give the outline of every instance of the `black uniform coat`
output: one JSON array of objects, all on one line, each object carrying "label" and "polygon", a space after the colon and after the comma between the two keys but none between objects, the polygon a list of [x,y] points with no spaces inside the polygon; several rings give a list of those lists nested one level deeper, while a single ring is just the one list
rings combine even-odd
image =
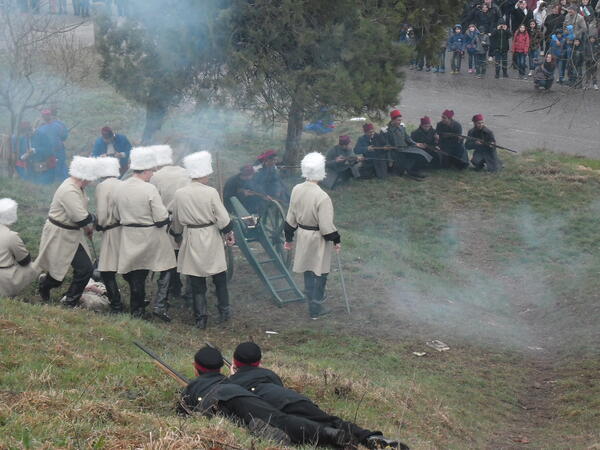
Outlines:
[{"label": "black uniform coat", "polygon": [[435,139],[436,133],[435,129],[433,127],[426,131],[421,126],[411,133],[411,139],[417,143],[427,144],[428,148],[424,150],[432,157],[431,165],[435,167],[440,167],[441,163],[440,154],[434,150],[437,144]]},{"label": "black uniform coat", "polygon": [[472,128],[467,135],[485,143],[481,144],[474,140],[467,140],[466,144],[466,148],[475,150],[471,161],[475,168],[481,168],[485,165],[488,171],[493,172],[498,170],[503,166],[497,155],[497,148],[484,144],[487,143],[495,143],[495,138],[493,132],[486,127],[481,128],[483,129]]},{"label": "black uniform coat", "polygon": [[[386,140],[384,136],[376,133],[371,137],[365,134],[358,138],[354,148],[354,154],[365,156],[365,160],[363,163],[363,168],[366,173],[366,176],[369,176],[368,171],[374,172],[375,176],[379,178],[385,178],[388,173],[388,161],[391,161],[389,151],[380,149],[376,150],[368,150],[368,146],[381,147],[386,146]],[[361,176],[363,172],[361,169]]]},{"label": "black uniform coat", "polygon": [[469,165],[468,156],[463,144],[462,139],[457,135],[462,135],[462,126],[457,121],[453,120],[447,125],[441,121],[436,125],[436,132],[439,136],[439,146],[443,152],[449,155],[447,164],[461,168],[465,168]]},{"label": "black uniform coat", "polygon": [[278,375],[268,369],[250,366],[245,366],[238,369],[234,375],[229,378],[230,382],[238,385],[257,395],[268,403],[280,410],[293,403],[304,401],[312,402],[311,400],[293,390],[284,387],[282,382]]},{"label": "black uniform coat", "polygon": [[236,384],[231,383],[227,377],[220,373],[207,373],[198,377],[190,383],[184,390],[182,394],[182,403],[190,410],[209,415],[216,412],[216,407],[218,402],[226,401],[240,397],[257,397],[247,390]]}]

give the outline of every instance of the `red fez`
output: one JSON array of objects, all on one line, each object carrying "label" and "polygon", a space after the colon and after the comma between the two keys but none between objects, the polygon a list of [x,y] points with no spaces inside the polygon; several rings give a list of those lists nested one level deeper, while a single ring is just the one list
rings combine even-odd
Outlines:
[{"label": "red fez", "polygon": [[341,135],[343,136],[339,136],[339,145],[345,145],[350,144],[351,140],[351,138],[350,137],[346,135]]},{"label": "red fez", "polygon": [[241,175],[248,176],[253,174],[254,173],[254,169],[252,165],[248,164],[249,165],[244,165],[240,170]]},{"label": "red fez", "polygon": [[374,128],[373,124],[369,123],[367,123],[363,125],[363,131],[366,133],[374,129]]},{"label": "red fez", "polygon": [[266,151],[263,154],[259,155],[257,159],[260,161],[262,161],[275,157],[277,154],[278,153],[274,150],[270,149]]},{"label": "red fez", "polygon": [[484,121],[484,116],[481,114],[477,114],[472,117],[472,121],[475,122]]},{"label": "red fez", "polygon": [[402,117],[402,113],[398,110],[394,110],[390,112],[390,116],[392,120],[393,120],[398,117]]},{"label": "red fez", "polygon": [[431,125],[431,119],[427,116],[425,116],[420,119],[420,124],[423,125]]},{"label": "red fez", "polygon": [[49,109],[44,109],[41,111],[41,115],[44,116],[50,116],[52,115],[52,111]]},{"label": "red fez", "polygon": [[106,126],[101,129],[101,134],[104,136],[111,137],[114,135],[113,131],[110,127]]},{"label": "red fez", "polygon": [[443,111],[442,115],[450,119],[452,119],[454,115],[454,111],[452,110],[447,109]]}]

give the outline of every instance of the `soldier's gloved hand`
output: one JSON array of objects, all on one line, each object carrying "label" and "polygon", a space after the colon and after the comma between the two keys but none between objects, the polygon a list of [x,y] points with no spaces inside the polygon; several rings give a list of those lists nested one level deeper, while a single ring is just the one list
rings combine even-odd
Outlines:
[{"label": "soldier's gloved hand", "polygon": [[293,248],[293,242],[285,242],[284,245],[284,250],[289,251],[291,251]]}]

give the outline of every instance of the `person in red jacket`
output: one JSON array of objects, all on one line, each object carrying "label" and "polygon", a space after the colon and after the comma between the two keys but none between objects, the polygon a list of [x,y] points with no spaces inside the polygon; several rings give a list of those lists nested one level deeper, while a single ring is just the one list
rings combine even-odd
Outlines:
[{"label": "person in red jacket", "polygon": [[526,63],[530,45],[530,37],[526,29],[525,25],[520,25],[514,35],[513,40],[513,52],[515,56],[517,67],[518,67],[519,75],[522,79],[527,79],[526,72]]}]

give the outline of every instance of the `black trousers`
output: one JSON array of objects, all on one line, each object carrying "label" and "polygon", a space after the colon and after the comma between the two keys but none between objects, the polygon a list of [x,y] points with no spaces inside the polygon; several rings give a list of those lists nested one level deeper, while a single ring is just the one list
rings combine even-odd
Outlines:
[{"label": "black trousers", "polygon": [[293,443],[300,444],[318,444],[322,445],[333,444],[324,434],[322,431],[323,426],[313,421],[285,413],[275,408],[260,398],[254,397],[237,397],[227,401],[219,402],[219,410],[226,415],[237,418],[247,425],[251,422],[253,418],[257,418],[285,432]]},{"label": "black trousers", "polygon": [[[71,267],[73,268],[73,276],[72,281],[65,295],[70,301],[77,301],[81,296],[93,273],[93,265],[90,258],[81,244],[78,247],[71,263]],[[46,283],[51,289],[62,285],[62,281],[55,280],[48,274],[46,278]]]},{"label": "black trousers", "polygon": [[128,282],[130,289],[130,314],[137,317],[143,316],[146,304],[145,299],[146,295],[145,286],[147,276],[149,272],[148,270],[135,270],[123,275],[124,279]]},{"label": "black trousers", "polygon": [[310,271],[306,271],[304,274],[304,280],[305,292],[310,302],[322,303],[324,297],[328,274],[322,274],[321,276],[317,276],[314,272]]},{"label": "black trousers", "polygon": [[[229,297],[227,285],[227,277],[226,270],[212,276],[213,283],[215,286],[219,312],[224,313],[229,309]],[[197,294],[205,296],[207,291],[207,285],[205,277],[190,276],[192,291],[193,294]]]},{"label": "black trousers", "polygon": [[307,400],[300,400],[300,401],[287,405],[282,410],[284,413],[304,418],[332,428],[340,429],[344,430],[347,434],[353,436],[359,443],[365,444],[367,438],[374,435],[381,435],[382,433],[378,431],[371,431],[362,428],[353,423],[345,421],[338,417],[329,414],[321,409],[313,403]]},{"label": "black trousers", "polygon": [[111,311],[115,312],[119,312],[123,310],[122,300],[116,280],[116,272],[109,271],[101,272],[101,277],[106,289],[107,297],[109,298]]}]

